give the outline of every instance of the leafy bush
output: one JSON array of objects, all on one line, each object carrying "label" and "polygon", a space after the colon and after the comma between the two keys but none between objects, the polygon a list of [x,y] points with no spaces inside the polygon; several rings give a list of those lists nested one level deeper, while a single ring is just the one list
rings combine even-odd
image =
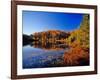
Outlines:
[{"label": "leafy bush", "polygon": [[80,65],[88,65],[89,63],[89,55],[88,50],[87,52],[84,48],[83,50],[79,45],[75,47],[70,49],[69,51],[64,53],[64,62],[65,64],[70,66],[71,65],[75,66]]}]

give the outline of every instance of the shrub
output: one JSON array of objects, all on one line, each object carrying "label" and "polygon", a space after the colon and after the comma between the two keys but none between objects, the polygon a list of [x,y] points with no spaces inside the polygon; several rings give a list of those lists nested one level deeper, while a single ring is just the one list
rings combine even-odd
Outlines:
[{"label": "shrub", "polygon": [[75,66],[82,65],[88,65],[89,63],[89,51],[88,53],[89,50],[84,49],[86,48],[81,48],[80,46],[76,46],[76,47],[71,48],[69,51],[64,53],[64,62],[65,64],[70,66],[71,65]]}]

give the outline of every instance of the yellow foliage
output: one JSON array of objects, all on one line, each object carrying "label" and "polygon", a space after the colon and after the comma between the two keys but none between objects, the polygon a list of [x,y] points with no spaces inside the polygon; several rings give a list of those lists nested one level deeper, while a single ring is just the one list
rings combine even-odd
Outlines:
[{"label": "yellow foliage", "polygon": [[82,23],[80,24],[80,28],[79,29],[74,31],[70,33],[72,35],[70,37],[66,39],[66,42],[70,45],[72,45],[74,41],[75,42],[76,42],[83,47],[89,48],[89,20],[88,15],[84,15]]}]

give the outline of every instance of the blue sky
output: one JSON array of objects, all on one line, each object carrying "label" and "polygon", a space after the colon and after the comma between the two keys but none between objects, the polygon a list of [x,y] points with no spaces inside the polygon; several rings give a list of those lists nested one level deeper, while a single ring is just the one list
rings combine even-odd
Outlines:
[{"label": "blue sky", "polygon": [[22,22],[23,26],[23,34],[27,34],[29,35],[36,32],[40,32],[50,30],[56,30],[71,31],[77,29],[78,29],[83,17],[83,14],[69,13],[54,12],[48,12],[34,11],[23,11],[22,15],[23,23]]}]

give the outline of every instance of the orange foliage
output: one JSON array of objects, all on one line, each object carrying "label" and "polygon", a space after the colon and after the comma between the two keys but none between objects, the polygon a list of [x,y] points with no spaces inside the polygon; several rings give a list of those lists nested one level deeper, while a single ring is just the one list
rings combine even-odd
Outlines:
[{"label": "orange foliage", "polygon": [[85,65],[89,64],[89,51],[88,53],[89,50],[84,49],[86,48],[81,48],[78,44],[77,46],[72,48],[67,52],[64,53],[64,61],[66,65],[74,65],[72,66],[76,65],[74,66],[81,65]]}]

